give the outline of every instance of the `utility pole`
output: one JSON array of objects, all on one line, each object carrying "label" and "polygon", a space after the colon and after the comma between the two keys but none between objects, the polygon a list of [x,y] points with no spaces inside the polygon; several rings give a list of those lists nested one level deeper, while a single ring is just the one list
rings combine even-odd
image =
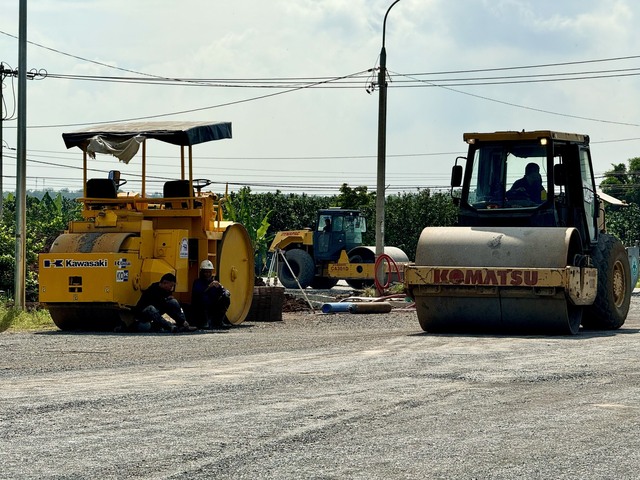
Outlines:
[{"label": "utility pole", "polygon": [[3,99],[2,90],[4,83],[4,67],[2,63],[0,63],[0,222],[3,217],[3,150],[4,146],[3,133],[3,119],[4,115],[3,110]]},{"label": "utility pole", "polygon": [[[384,233],[385,204],[386,198],[385,186],[386,168],[386,129],[387,107],[387,82],[385,38],[387,17],[392,7],[401,0],[395,0],[386,11],[383,21],[382,40],[382,46],[380,54],[380,66],[378,74],[379,100],[378,133],[377,181],[376,198],[375,241],[375,255],[377,261],[384,253],[384,244],[385,246]],[[377,285],[377,294],[382,294],[381,288]]]},{"label": "utility pole", "polygon": [[384,234],[385,186],[386,164],[386,133],[387,99],[386,64],[385,33],[387,17],[391,9],[399,0],[395,0],[388,9],[385,14],[383,22],[382,46],[380,54],[380,66],[378,74],[379,100],[378,139],[377,183],[376,198],[376,217],[375,226],[376,246],[375,250],[376,258],[384,253]]},{"label": "utility pole", "polygon": [[22,311],[25,307],[26,279],[26,110],[26,85],[27,73],[26,68],[27,46],[27,0],[20,0],[19,9],[19,30],[18,53],[19,60],[18,73],[18,106],[17,110],[18,116],[16,165],[16,237],[15,260],[14,291],[15,308]]},{"label": "utility pole", "polygon": [[3,150],[4,146],[3,133],[3,121],[4,117],[3,106],[3,95],[2,91],[4,84],[5,73],[4,64],[0,61],[0,221],[3,217],[3,196],[4,192],[3,187]]},{"label": "utility pole", "polygon": [[15,245],[14,300],[16,309],[24,309],[26,302],[26,124],[26,99],[27,95],[26,88],[26,79],[46,78],[46,71],[33,69],[29,71],[26,70],[27,56],[27,0],[20,0],[19,7],[18,70],[5,69],[4,65],[0,62],[0,215],[2,215],[2,150],[4,143],[2,136],[2,103],[3,99],[1,89],[5,76],[18,77],[17,121],[16,188],[16,224]]}]

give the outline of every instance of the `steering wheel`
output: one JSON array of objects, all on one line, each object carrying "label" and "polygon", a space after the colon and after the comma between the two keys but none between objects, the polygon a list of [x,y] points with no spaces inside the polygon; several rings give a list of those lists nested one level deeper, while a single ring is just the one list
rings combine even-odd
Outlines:
[{"label": "steering wheel", "polygon": [[198,194],[200,194],[202,188],[204,188],[213,183],[213,182],[208,179],[193,179],[192,181],[192,185],[194,189],[196,189]]}]

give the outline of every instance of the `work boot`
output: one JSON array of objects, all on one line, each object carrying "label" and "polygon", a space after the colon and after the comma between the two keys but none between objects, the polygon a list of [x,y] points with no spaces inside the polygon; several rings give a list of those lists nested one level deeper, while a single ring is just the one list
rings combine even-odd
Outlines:
[{"label": "work boot", "polygon": [[179,326],[177,331],[180,332],[192,332],[196,330],[197,328],[194,326],[188,325],[190,324],[186,321],[184,321],[184,322],[180,327]]},{"label": "work boot", "polygon": [[152,331],[152,326],[151,322],[142,321],[136,320],[133,327],[133,330],[137,332],[142,332],[146,333]]},{"label": "work boot", "polygon": [[209,321],[204,328],[206,330],[227,330],[231,327],[229,325],[225,325],[222,321],[218,321],[214,322],[215,321]]}]

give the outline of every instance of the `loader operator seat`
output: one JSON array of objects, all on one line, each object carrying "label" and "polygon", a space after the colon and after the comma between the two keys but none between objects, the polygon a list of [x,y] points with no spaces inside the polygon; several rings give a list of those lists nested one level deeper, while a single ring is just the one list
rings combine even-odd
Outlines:
[{"label": "loader operator seat", "polygon": [[[175,180],[173,181],[168,181],[164,184],[163,191],[163,198],[186,197],[194,197],[194,191],[189,181],[187,180]],[[165,208],[174,209],[184,209],[188,208],[188,200],[179,200],[181,201],[167,202],[166,201]]]},{"label": "loader operator seat", "polygon": [[[86,197],[89,199],[103,198],[104,199],[117,199],[117,185],[112,179],[106,178],[94,178],[88,180],[86,186]],[[105,203],[105,204],[92,203],[88,205],[88,209],[99,209],[110,206],[115,207],[116,205],[112,203],[110,204]]]}]

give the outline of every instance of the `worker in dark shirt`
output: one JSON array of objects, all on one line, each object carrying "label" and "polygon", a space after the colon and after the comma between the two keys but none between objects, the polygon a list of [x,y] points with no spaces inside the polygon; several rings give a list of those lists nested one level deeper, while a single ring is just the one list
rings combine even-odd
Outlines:
[{"label": "worker in dark shirt", "polygon": [[546,199],[546,192],[543,187],[542,180],[540,173],[540,168],[538,164],[532,162],[526,165],[525,170],[525,175],[521,178],[515,181],[514,183],[507,193],[507,198],[510,200],[527,200],[536,204],[540,204],[545,197]]},{"label": "worker in dark shirt", "polygon": [[199,276],[194,282],[192,288],[192,322],[200,328],[216,330],[221,329],[228,329],[230,325],[226,317],[226,313],[230,305],[230,292],[226,289],[214,278],[213,271],[213,264],[208,260],[201,261]]},{"label": "worker in dark shirt", "polygon": [[[168,331],[172,332],[189,330],[189,326],[186,321],[184,313],[178,301],[172,296],[176,283],[176,276],[170,273],[163,275],[160,281],[153,283],[144,291],[135,308],[134,312],[137,318],[137,330],[142,331]],[[163,317],[164,314],[168,315],[174,322]]]}]

